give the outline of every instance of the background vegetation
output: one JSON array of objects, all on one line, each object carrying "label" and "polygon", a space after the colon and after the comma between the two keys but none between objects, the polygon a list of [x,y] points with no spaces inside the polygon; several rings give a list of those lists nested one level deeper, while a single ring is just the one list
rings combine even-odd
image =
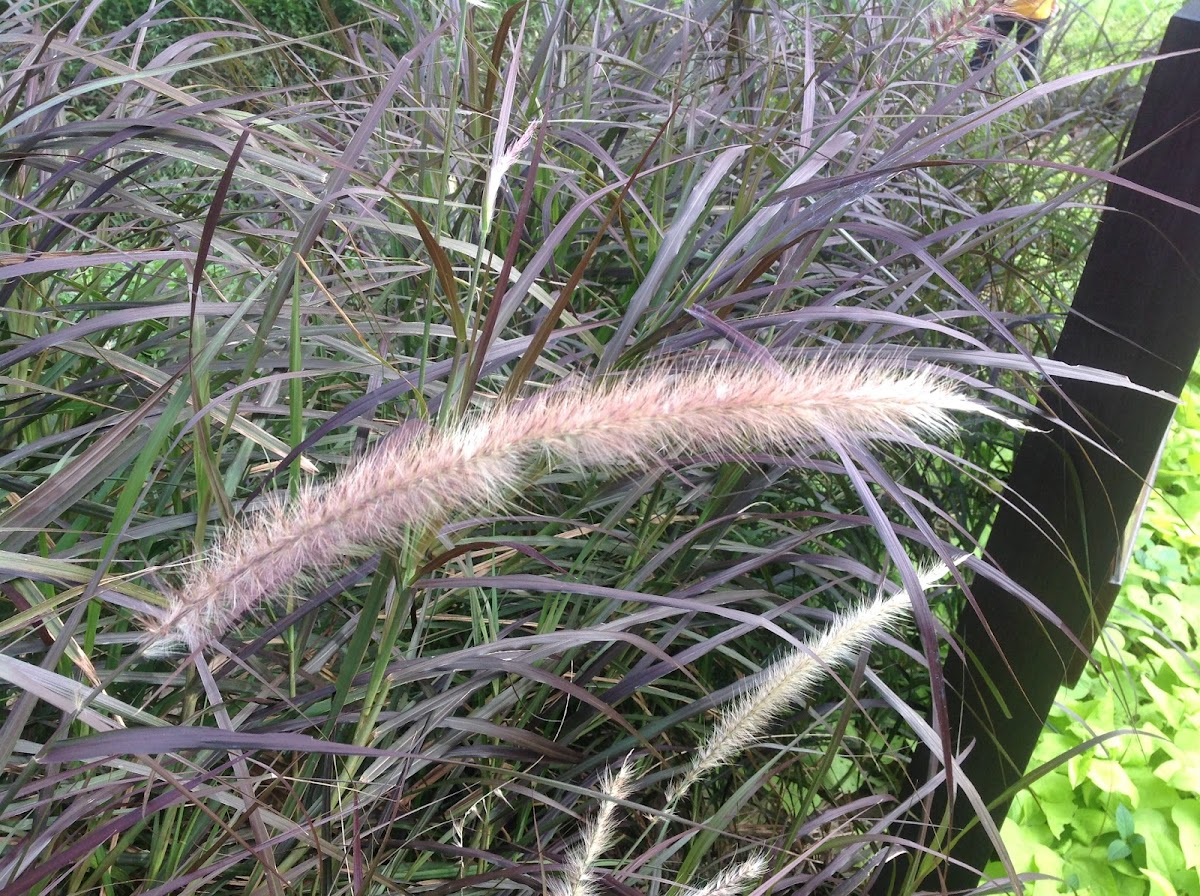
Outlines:
[{"label": "background vegetation", "polygon": [[[1195,728],[1200,616],[1194,583],[1197,579],[1198,473],[1195,448],[1198,431],[1196,378],[1194,373],[1166,446],[1137,547],[1121,595],[1095,653],[1101,665],[1087,669],[1078,684],[1061,692],[1029,770],[1045,774],[1017,797],[1002,833],[1017,869],[1034,875],[1028,890],[1036,896],[1066,893],[1133,896],[1180,894],[1200,891],[1200,783],[1189,769],[1197,746]],[[1055,65],[1079,71],[1080,61],[1110,51],[1117,57],[1128,50],[1124,42],[1161,34],[1175,5],[1114,2],[1087,5],[1070,17]],[[1100,742],[1063,763],[1059,758],[1095,740]]]},{"label": "background vegetation", "polygon": [[[788,457],[704,457],[678,469],[600,478],[548,468],[515,503],[415,531],[396,548],[362,557],[250,618],[213,653],[156,661],[141,655],[141,618],[158,613],[192,557],[250,511],[262,492],[294,494],[377,445],[576,379],[732,356],[763,364],[840,356],[933,364],[1008,412],[1031,413],[1034,357],[1049,347],[1088,246],[1099,188],[1136,104],[1139,66],[1073,75],[1114,61],[1112,40],[1054,32],[1045,84],[1024,88],[1009,57],[972,79],[964,63],[985,11],[903,2],[882,13],[841,6],[562,2],[494,8],[468,3],[328,6],[198,11],[169,3],[8,5],[0,16],[0,369],[4,414],[0,427],[0,597],[7,611],[0,625],[0,879],[11,893],[363,893],[538,892],[566,881],[604,770],[635,756],[638,775],[602,864],[604,885],[619,892],[680,893],[763,854],[768,867],[743,886],[796,893],[855,893],[877,869],[909,785],[907,763],[918,737],[940,749],[945,730],[922,721],[942,700],[936,673],[961,596],[916,601],[916,624],[780,720],[775,735],[668,807],[662,798],[670,779],[708,734],[714,712],[774,659],[870,593],[916,584],[915,562],[976,550],[991,518],[1014,436],[989,420],[967,418],[959,441],[868,452],[847,445]],[[963,580],[1001,573],[973,560]]]},{"label": "background vegetation", "polygon": [[[1195,372],[1168,441],[1141,535],[1121,596],[1096,652],[1101,667],[1088,670],[1075,686],[1063,691],[1030,766],[1033,770],[1047,764],[1053,769],[1017,798],[1003,833],[1019,868],[1055,878],[1037,881],[1030,889],[1037,896],[1066,892],[1128,896],[1192,893],[1200,889],[1200,784],[1193,757],[1200,746],[1200,670],[1195,659],[1200,643],[1200,591],[1194,583],[1200,580],[1200,466],[1196,440],[1200,439],[1200,383]],[[1098,736],[1102,743],[1062,763],[1054,761]]]}]

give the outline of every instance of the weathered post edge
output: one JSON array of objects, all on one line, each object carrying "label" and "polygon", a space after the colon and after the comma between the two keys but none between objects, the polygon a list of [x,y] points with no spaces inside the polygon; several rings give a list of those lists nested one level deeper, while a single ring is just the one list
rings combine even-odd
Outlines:
[{"label": "weathered post edge", "polygon": [[[1200,346],[1200,214],[1151,195],[1155,193],[1200,206],[1200,51],[1200,23],[1200,0],[1191,0],[1170,21],[1159,52],[1184,54],[1155,61],[1118,175],[1143,189],[1111,185],[1088,260],[1054,355],[1056,361],[1113,370],[1150,389],[1180,396]],[[1090,649],[1118,591],[1111,581],[1124,545],[1124,535],[1174,410],[1171,403],[1119,388],[1069,381],[1042,391],[1042,406],[1069,426],[1101,440],[1111,455],[1058,428],[1027,434],[1016,456],[1008,488],[1018,499],[1000,508],[986,548],[991,561],[1039,599]],[[1012,800],[1001,797],[1024,773],[1055,696],[1079,652],[1069,638],[993,582],[978,580],[971,589],[979,614],[966,610],[955,633],[966,660],[952,652],[945,668],[955,753],[974,745],[960,766],[1000,824]],[[995,847],[977,822],[953,846],[935,891],[974,888]],[[896,895],[911,867],[902,861],[886,865],[870,891],[877,896]],[[970,804],[960,797],[952,807],[953,839],[976,819]],[[914,778],[932,769],[927,752],[913,760]],[[931,807],[934,824],[944,815],[946,795],[942,792]]]}]

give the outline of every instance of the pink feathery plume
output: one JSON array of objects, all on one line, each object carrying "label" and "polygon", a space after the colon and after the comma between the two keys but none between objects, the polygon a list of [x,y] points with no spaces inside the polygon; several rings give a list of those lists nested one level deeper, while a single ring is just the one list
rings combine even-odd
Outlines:
[{"label": "pink feathery plume", "polygon": [[406,439],[385,439],[374,452],[326,484],[310,487],[289,503],[278,499],[227,533],[169,598],[168,609],[148,627],[149,652],[163,654],[177,648],[200,649],[225,633],[236,621],[298,580],[324,577],[343,566],[346,558],[397,543],[409,529],[428,526],[452,513],[471,512],[505,503],[543,460],[591,471],[649,469],[690,456],[797,450],[827,442],[913,441],[921,434],[944,436],[954,433],[953,412],[997,414],[961,393],[951,378],[925,367],[825,361],[802,365],[761,367],[731,363],[683,373],[657,369],[554,390],[520,403],[501,405],[442,429],[427,429]]}]

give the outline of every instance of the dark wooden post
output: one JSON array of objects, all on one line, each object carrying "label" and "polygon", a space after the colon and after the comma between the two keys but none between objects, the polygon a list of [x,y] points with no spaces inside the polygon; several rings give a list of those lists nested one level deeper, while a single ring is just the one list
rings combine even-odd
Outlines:
[{"label": "dark wooden post", "polygon": [[[1153,194],[1200,206],[1200,51],[1155,62],[1119,174],[1144,189],[1111,186],[1085,271],[1053,357],[1062,362],[1114,370],[1149,388],[1180,395],[1200,347],[1200,215]],[[1174,409],[1169,403],[1123,389],[1066,381],[1060,391],[1044,390],[1044,405],[1070,425],[1101,440],[1116,458],[1060,430],[1028,434],[1018,452],[1009,485],[1025,509],[1005,505],[999,512],[987,545],[991,561],[1044,602],[1089,649],[1118,589],[1111,582],[1123,549],[1125,532]],[[980,612],[965,612],[956,634],[968,658],[964,663],[952,653],[946,669],[953,732],[958,750],[975,743],[962,768],[1000,823],[1010,803],[1000,795],[1023,775],[1054,698],[1078,652],[1069,639],[993,583],[977,581],[972,590]],[[945,872],[949,890],[974,887],[994,848],[978,824],[950,850],[957,863]],[[1200,0],[1192,0],[1170,22],[1160,50],[1164,54],[1200,49]],[[962,831],[976,814],[961,796],[953,806],[954,831]],[[894,893],[898,882],[888,873],[873,892]],[[926,763],[919,762],[912,771],[924,775]]]}]

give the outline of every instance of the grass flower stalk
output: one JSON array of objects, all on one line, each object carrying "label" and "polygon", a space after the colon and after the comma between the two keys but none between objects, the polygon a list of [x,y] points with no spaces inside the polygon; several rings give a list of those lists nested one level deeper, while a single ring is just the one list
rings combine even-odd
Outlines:
[{"label": "grass flower stalk", "polygon": [[765,855],[755,854],[743,862],[721,871],[706,885],[693,892],[691,896],[739,896],[754,882],[761,878],[770,867]]},{"label": "grass flower stalk", "polygon": [[546,462],[585,471],[650,469],[694,456],[734,457],[755,451],[798,452],[834,440],[843,444],[882,440],[910,442],[922,435],[946,436],[954,432],[954,412],[997,414],[961,392],[950,378],[928,367],[824,361],[790,366],[721,365],[681,372],[656,370],[566,386],[522,402],[502,404],[444,428],[430,428],[404,439],[384,439],[374,452],[326,484],[309,486],[289,504],[277,499],[225,535],[170,596],[166,611],[148,625],[148,651],[154,654],[200,649],[222,635],[236,621],[294,583],[330,575],[350,558],[399,542],[409,529],[425,527],[452,514],[502,506]]},{"label": "grass flower stalk", "polygon": [[[710,772],[727,764],[749,747],[781,716],[808,698],[831,668],[853,661],[860,651],[884,634],[895,630],[908,616],[911,609],[911,597],[905,590],[888,597],[879,597],[841,615],[818,637],[803,648],[795,650],[765,670],[755,685],[723,713],[716,727],[695,755],[687,769],[668,791],[667,804],[673,807],[699,781]],[[921,588],[926,590],[949,573],[946,565],[938,564],[920,573]]]},{"label": "grass flower stalk", "polygon": [[610,770],[601,778],[600,789],[603,798],[595,818],[584,827],[579,844],[568,853],[562,876],[550,882],[548,889],[550,896],[592,896],[596,891],[596,866],[601,858],[612,846],[616,832],[615,815],[618,803],[628,798],[633,780],[634,762],[628,757],[615,775]]}]

